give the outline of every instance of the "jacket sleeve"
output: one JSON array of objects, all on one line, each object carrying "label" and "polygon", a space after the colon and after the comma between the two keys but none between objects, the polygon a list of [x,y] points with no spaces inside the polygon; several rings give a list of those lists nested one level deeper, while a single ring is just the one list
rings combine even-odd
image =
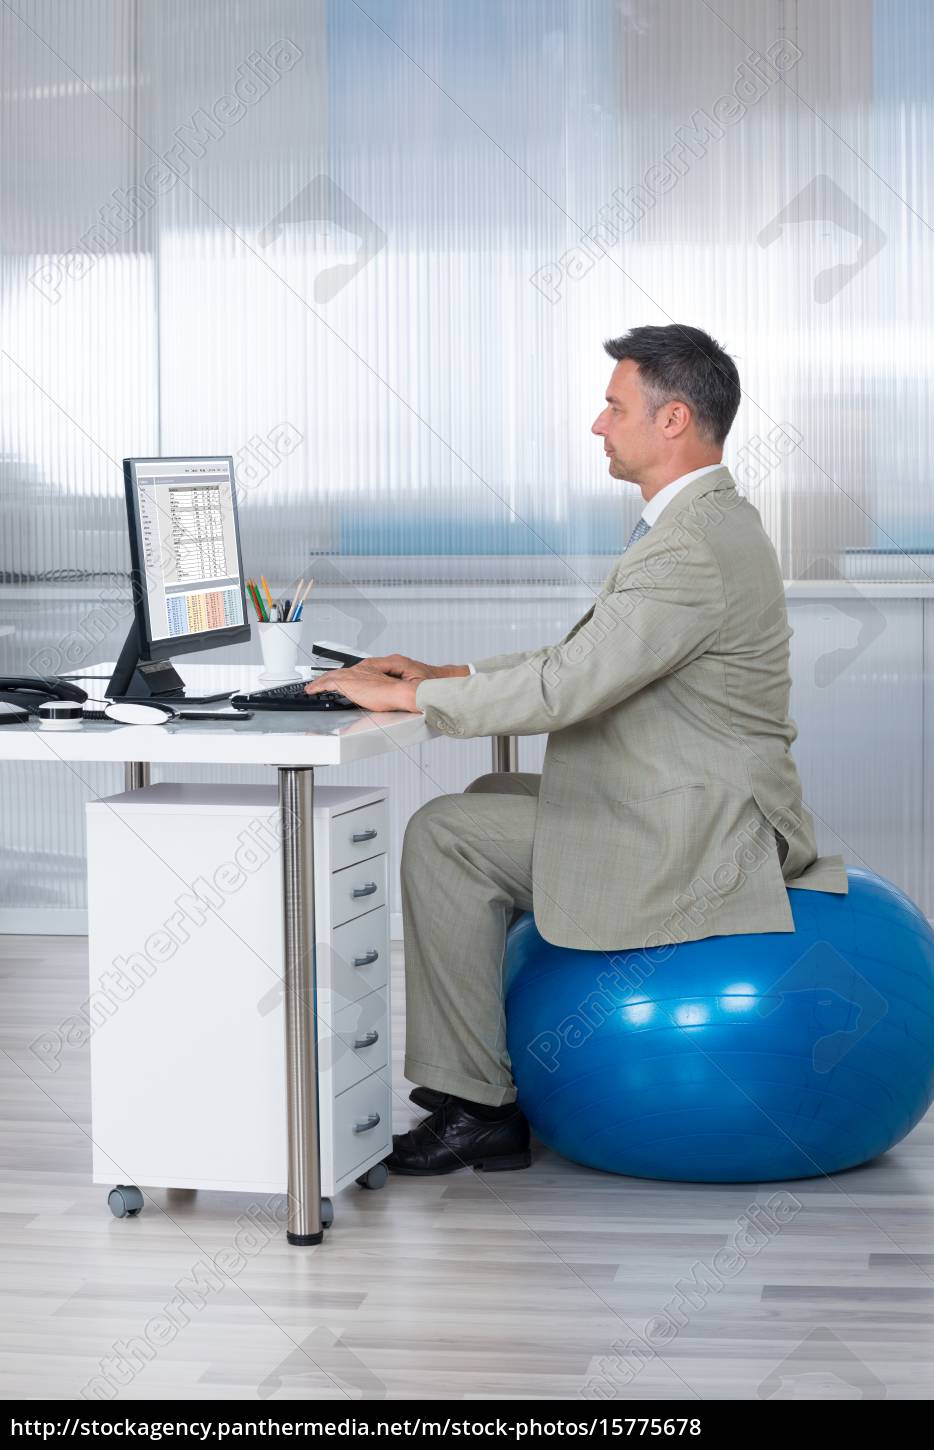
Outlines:
[{"label": "jacket sleeve", "polygon": [[495,734],[531,735],[559,730],[607,710],[657,679],[676,671],[707,650],[717,637],[725,610],[725,596],[719,565],[707,542],[701,540],[679,554],[662,538],[642,546],[638,563],[619,571],[614,586],[560,643],[524,655],[492,657],[505,663],[479,671],[475,676],[423,681],[416,691],[416,703],[430,725],[446,734],[467,737]]},{"label": "jacket sleeve", "polygon": [[506,668],[512,667],[527,659],[538,651],[528,651],[522,652],[508,653],[473,661],[476,674],[492,672]]}]

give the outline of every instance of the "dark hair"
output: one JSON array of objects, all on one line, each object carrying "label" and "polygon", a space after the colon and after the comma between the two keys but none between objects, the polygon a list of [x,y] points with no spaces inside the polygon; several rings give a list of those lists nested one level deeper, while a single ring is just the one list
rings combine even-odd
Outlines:
[{"label": "dark hair", "polygon": [[623,336],[604,342],[605,351],[616,361],[631,360],[637,364],[648,407],[653,415],[663,403],[677,398],[691,406],[700,433],[709,441],[722,446],[733,423],[741,398],[739,374],[733,360],[712,337],[700,329],[681,324],[635,327]]}]

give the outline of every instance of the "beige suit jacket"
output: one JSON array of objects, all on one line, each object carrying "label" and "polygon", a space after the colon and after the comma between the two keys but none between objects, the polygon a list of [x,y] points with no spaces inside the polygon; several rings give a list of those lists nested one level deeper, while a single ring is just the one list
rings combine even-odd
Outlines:
[{"label": "beige suit jacket", "polygon": [[800,778],[789,750],[798,732],[789,715],[789,628],[779,563],[756,508],[739,493],[724,466],[690,483],[665,507],[652,529],[619,559],[594,604],[558,645],[477,661],[475,676],[421,682],[415,700],[431,725],[452,737],[548,733],[533,846],[533,895],[536,924],[546,940],[573,948],[608,950],[654,946],[722,934],[795,931],[786,887],[845,893],[848,884],[841,856],[818,858],[811,816],[803,805]]}]

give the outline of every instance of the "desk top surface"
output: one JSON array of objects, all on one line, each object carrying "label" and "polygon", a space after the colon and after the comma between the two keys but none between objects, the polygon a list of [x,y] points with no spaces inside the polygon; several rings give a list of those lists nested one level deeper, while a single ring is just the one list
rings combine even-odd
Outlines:
[{"label": "desk top surface", "polygon": [[[180,721],[151,726],[129,726],[106,721],[86,721],[76,730],[43,730],[33,718],[25,724],[0,726],[0,760],[233,764],[280,766],[339,765],[416,746],[439,735],[426,722],[422,713],[320,712],[256,712],[251,719],[229,724],[225,721]],[[223,666],[189,664],[181,666],[187,689],[194,695],[262,688],[259,667],[240,669]],[[89,666],[89,678],[73,680],[93,699],[103,699],[104,682],[91,676],[111,675],[113,663]],[[310,678],[316,671],[302,670]]]}]

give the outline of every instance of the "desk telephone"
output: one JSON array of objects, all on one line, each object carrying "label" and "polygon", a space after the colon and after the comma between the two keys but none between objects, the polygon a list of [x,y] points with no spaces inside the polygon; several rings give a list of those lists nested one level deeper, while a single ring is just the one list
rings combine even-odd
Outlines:
[{"label": "desk telephone", "polygon": [[36,676],[0,676],[0,702],[17,705],[32,715],[37,713],[39,705],[50,700],[82,703],[87,700],[87,693],[77,685],[55,676],[46,677]]}]

